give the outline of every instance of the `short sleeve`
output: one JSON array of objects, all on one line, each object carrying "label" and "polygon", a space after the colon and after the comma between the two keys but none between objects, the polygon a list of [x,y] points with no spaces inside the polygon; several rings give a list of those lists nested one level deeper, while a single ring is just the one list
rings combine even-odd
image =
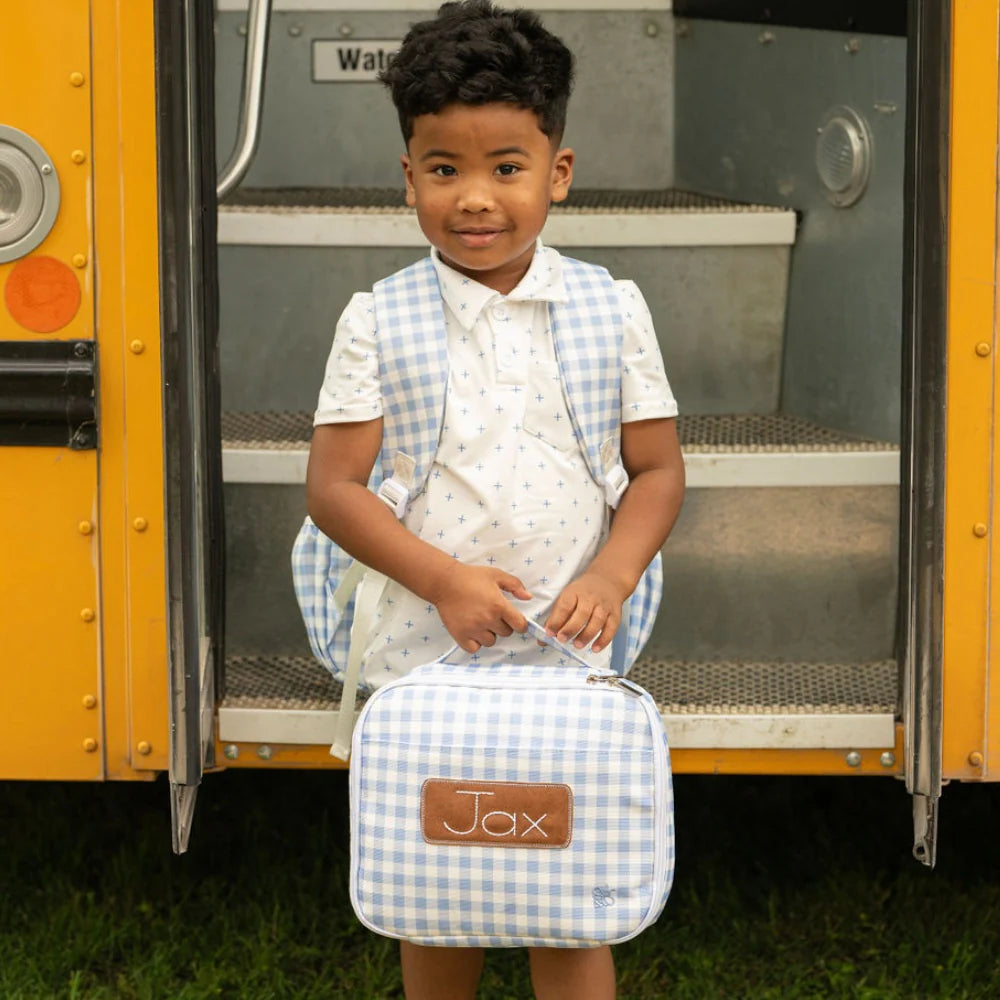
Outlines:
[{"label": "short sleeve", "polygon": [[382,416],[382,403],[375,332],[374,303],[372,293],[357,293],[352,298],[338,321],[314,418],[314,425],[371,420]]},{"label": "short sleeve", "polygon": [[622,422],[678,416],[678,408],[667,378],[649,310],[639,288],[631,281],[615,281],[621,304],[623,320],[622,389]]}]

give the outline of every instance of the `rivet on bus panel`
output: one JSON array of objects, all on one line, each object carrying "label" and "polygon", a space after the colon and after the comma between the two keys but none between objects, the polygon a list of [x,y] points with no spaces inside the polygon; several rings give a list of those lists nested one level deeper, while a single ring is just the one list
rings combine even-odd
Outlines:
[{"label": "rivet on bus panel", "polygon": [[982,753],[978,751],[973,751],[968,756],[968,763],[974,767],[981,767],[984,761],[984,758]]},{"label": "rivet on bus panel", "polygon": [[84,739],[82,745],[83,750],[88,753],[96,752],[98,744],[96,739],[87,737],[89,738]]},{"label": "rivet on bus panel", "polygon": [[90,535],[93,530],[93,526],[91,522],[86,520],[79,522],[78,529],[81,534],[86,535]]},{"label": "rivet on bus panel", "polygon": [[849,767],[856,767],[860,766],[862,760],[860,752],[855,751],[851,751],[847,753],[845,760]]},{"label": "rivet on bus panel", "polygon": [[986,524],[981,522],[976,522],[973,527],[973,532],[976,537],[983,538],[988,534],[988,528]]},{"label": "rivet on bus panel", "polygon": [[895,756],[893,752],[889,751],[884,751],[880,757],[880,762],[883,767],[889,768],[895,766]]},{"label": "rivet on bus panel", "polygon": [[69,156],[74,164],[83,164],[86,159],[86,155],[84,151],[76,148]]},{"label": "rivet on bus panel", "polygon": [[240,752],[240,750],[238,746],[234,744],[228,744],[224,750],[225,758],[232,760],[238,759]]},{"label": "rivet on bus panel", "polygon": [[89,608],[83,608],[80,613],[80,616],[83,621],[88,623],[93,621],[95,617],[95,613],[93,609]]},{"label": "rivet on bus panel", "polygon": [[97,699],[95,695],[91,694],[87,694],[82,699],[83,708],[90,710],[94,709],[97,704]]},{"label": "rivet on bus panel", "polygon": [[989,356],[991,352],[991,345],[986,342],[981,342],[976,345],[975,351],[977,355],[984,358]]},{"label": "rivet on bus panel", "polygon": [[143,353],[145,349],[145,344],[140,340],[136,339],[131,341],[129,347],[132,352],[137,355]]},{"label": "rivet on bus panel", "polygon": [[270,760],[274,754],[270,746],[265,744],[258,747],[257,752],[258,757],[263,760]]},{"label": "rivet on bus panel", "polygon": [[148,526],[148,521],[143,517],[136,517],[133,522],[133,527],[136,532],[144,532]]},{"label": "rivet on bus panel", "polygon": [[85,254],[81,253],[73,254],[72,261],[73,265],[77,268],[82,268],[86,266],[87,262],[87,258]]},{"label": "rivet on bus panel", "polygon": [[152,749],[151,744],[147,741],[140,741],[136,748],[138,753],[142,755],[149,755]]},{"label": "rivet on bus panel", "polygon": [[81,87],[85,81],[84,73],[78,71],[70,72],[69,81],[73,87]]}]

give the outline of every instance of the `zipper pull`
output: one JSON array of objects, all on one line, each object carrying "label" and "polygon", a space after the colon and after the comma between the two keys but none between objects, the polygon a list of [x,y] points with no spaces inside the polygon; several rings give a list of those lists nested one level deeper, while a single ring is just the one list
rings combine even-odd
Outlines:
[{"label": "zipper pull", "polygon": [[587,684],[606,683],[614,685],[621,679],[619,675],[612,671],[604,669],[592,669],[587,675],[586,680]]},{"label": "zipper pull", "polygon": [[589,673],[586,679],[588,684],[607,684],[612,687],[619,688],[636,697],[641,697],[646,692],[639,686],[618,674],[609,671],[599,673],[595,672]]}]

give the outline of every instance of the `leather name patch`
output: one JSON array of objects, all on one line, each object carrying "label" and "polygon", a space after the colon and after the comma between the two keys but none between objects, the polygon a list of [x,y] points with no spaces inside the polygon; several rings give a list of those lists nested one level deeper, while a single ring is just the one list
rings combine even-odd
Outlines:
[{"label": "leather name patch", "polygon": [[569,846],[572,835],[573,801],[570,786],[563,784],[509,782],[481,782],[444,779],[427,779],[421,788],[421,831],[426,842],[446,845],[465,844],[496,847],[564,848]]}]

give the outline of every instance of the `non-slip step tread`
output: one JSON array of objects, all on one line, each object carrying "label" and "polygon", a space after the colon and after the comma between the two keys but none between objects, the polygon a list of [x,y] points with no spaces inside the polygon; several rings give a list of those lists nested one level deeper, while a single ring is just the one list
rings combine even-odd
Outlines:
[{"label": "non-slip step tread", "polygon": [[[855,438],[833,429],[826,428],[800,417],[779,414],[681,415],[678,419],[678,431],[682,447],[687,454],[786,452],[895,452],[899,447],[889,442]],[[239,450],[290,451],[308,450],[312,432],[312,414],[307,412],[223,412],[222,417],[223,449]]]},{"label": "non-slip step tread", "polygon": [[307,450],[312,436],[313,414],[305,411],[295,412],[285,411],[249,412],[223,411],[221,418],[222,444],[224,449],[245,449],[283,451],[288,450]]},{"label": "non-slip step tread", "polygon": [[[389,213],[410,214],[413,210],[406,206],[403,188],[315,187],[290,188],[241,188],[234,192],[220,208],[221,212],[336,213]],[[551,206],[552,214],[594,213],[679,214],[704,213],[780,213],[792,210],[778,206],[744,203],[710,195],[676,189],[612,190],[574,188],[565,202]]]},{"label": "non-slip step tread", "polygon": [[[343,688],[317,660],[310,656],[270,655],[232,655],[226,657],[226,693],[221,705],[228,708],[327,710],[339,708]],[[359,695],[359,704],[364,700],[365,695]]]},{"label": "non-slip step tread", "polygon": [[761,714],[765,715],[895,713],[897,705],[898,669],[895,661],[887,660],[861,664],[784,662],[677,662],[640,658],[628,676],[647,688],[664,714]]},{"label": "non-slip step tread", "polygon": [[[898,714],[898,666],[892,659],[858,664],[724,661],[693,663],[641,658],[628,676],[651,692],[663,715],[837,715]],[[308,656],[230,656],[226,664],[226,694],[222,708],[331,711],[339,709],[342,688],[317,661]]]}]

